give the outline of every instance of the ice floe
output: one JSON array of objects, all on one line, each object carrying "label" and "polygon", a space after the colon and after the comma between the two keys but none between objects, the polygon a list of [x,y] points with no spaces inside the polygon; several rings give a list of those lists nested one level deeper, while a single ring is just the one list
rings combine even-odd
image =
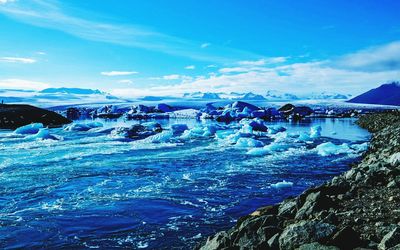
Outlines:
[{"label": "ice floe", "polygon": [[14,132],[15,134],[19,134],[23,135],[28,134],[35,134],[39,132],[39,130],[43,128],[44,127],[42,123],[35,123],[31,124],[17,128]]},{"label": "ice floe", "polygon": [[322,156],[326,156],[342,154],[347,153],[351,150],[348,144],[346,143],[344,143],[340,145],[335,145],[335,144],[331,142],[327,142],[321,144],[316,147],[317,153]]},{"label": "ice floe", "polygon": [[280,188],[288,188],[293,187],[293,182],[291,182],[283,180],[283,181],[275,183],[276,184],[271,184],[271,187],[279,189]]}]

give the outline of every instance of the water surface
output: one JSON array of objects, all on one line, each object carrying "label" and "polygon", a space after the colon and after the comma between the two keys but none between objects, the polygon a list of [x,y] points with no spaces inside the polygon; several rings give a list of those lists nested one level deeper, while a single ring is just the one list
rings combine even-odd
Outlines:
[{"label": "water surface", "polygon": [[[322,137],[307,143],[288,138],[284,140],[289,148],[259,157],[247,155],[248,149],[226,144],[215,138],[196,138],[158,143],[119,140],[108,135],[86,132],[70,132],[59,129],[51,129],[51,134],[63,137],[61,141],[47,140],[27,140],[8,131],[0,131],[0,248],[72,248],[76,249],[95,248],[126,248],[169,249],[173,247],[186,249],[192,247],[202,238],[233,225],[236,219],[253,211],[258,207],[279,202],[288,196],[297,195],[309,187],[319,184],[348,169],[348,164],[356,160],[359,155],[352,153],[341,154],[324,157],[317,154],[315,147],[324,142],[359,144],[368,139],[368,133],[355,125],[353,119],[321,119],[297,123],[275,122],[270,125],[279,124],[287,128],[287,133],[297,133],[309,130],[311,126],[318,125],[322,126]],[[174,123],[188,123],[190,127],[205,125],[195,120],[160,120],[164,128]],[[292,188],[274,188],[270,185],[284,180],[294,183]],[[127,126],[133,122],[114,121],[105,123],[106,127]],[[266,137],[265,144],[274,139]]]}]

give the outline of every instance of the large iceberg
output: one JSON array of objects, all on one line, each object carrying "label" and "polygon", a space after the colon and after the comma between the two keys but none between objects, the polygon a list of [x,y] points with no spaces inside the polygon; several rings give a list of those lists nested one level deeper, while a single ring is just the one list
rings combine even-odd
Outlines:
[{"label": "large iceberg", "polygon": [[42,123],[34,123],[32,124],[31,124],[17,128],[14,132],[16,134],[22,134],[20,135],[29,134],[37,134],[41,128],[42,129],[44,127]]}]

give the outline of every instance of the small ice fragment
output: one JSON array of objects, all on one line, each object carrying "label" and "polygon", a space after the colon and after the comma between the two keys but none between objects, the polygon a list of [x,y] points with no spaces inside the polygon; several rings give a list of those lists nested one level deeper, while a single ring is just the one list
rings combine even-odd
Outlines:
[{"label": "small ice fragment", "polygon": [[239,138],[236,143],[236,146],[239,147],[262,147],[265,145],[261,141],[250,138]]},{"label": "small ice fragment", "polygon": [[293,186],[293,182],[288,182],[284,180],[282,182],[278,182],[274,184],[271,184],[271,187],[276,188],[289,188]]}]

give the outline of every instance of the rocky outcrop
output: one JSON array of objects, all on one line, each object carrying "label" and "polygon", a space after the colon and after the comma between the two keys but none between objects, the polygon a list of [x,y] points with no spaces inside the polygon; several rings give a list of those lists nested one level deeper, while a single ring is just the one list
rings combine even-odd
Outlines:
[{"label": "rocky outcrop", "polygon": [[365,154],[363,160],[345,173],[320,186],[309,189],[302,194],[295,198],[288,199],[276,205],[261,208],[249,215],[239,219],[236,226],[226,232],[221,232],[201,243],[195,249],[209,250],[222,249],[342,249],[400,249],[400,115],[398,111],[367,115],[360,118],[358,124],[374,133],[368,150]]},{"label": "rocky outcrop", "polygon": [[28,105],[12,105],[0,104],[0,129],[15,129],[29,124],[36,123],[40,123],[47,127],[58,127],[67,124],[71,123],[72,121],[52,111],[47,110]]}]

